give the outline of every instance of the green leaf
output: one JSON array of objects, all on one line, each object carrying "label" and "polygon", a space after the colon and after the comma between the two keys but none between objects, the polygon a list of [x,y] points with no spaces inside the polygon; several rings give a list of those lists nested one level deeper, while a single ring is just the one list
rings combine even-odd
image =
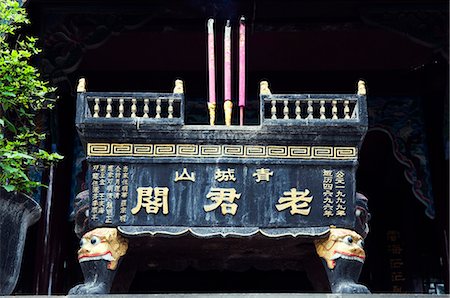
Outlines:
[{"label": "green leaf", "polygon": [[16,94],[8,91],[2,91],[2,95],[14,97],[16,97]]},{"label": "green leaf", "polygon": [[22,171],[18,171],[18,175],[24,179],[26,181],[30,181],[30,180],[26,174]]},{"label": "green leaf", "polygon": [[64,159],[64,156],[61,155],[57,153],[52,153],[51,156],[53,160],[60,160]]},{"label": "green leaf", "polygon": [[34,157],[27,154],[26,154],[19,152],[7,152],[3,154],[8,158],[19,158],[30,159],[34,159]]},{"label": "green leaf", "polygon": [[17,131],[15,127],[8,119],[4,118],[3,117],[4,123],[5,121],[6,126],[9,130],[15,134],[17,134]]},{"label": "green leaf", "polygon": [[0,0],[0,132],[0,186],[7,191],[17,191],[30,194],[34,189],[43,186],[37,177],[31,174],[32,171],[38,171],[61,159],[61,155],[38,151],[41,144],[41,140],[45,139],[45,133],[39,133],[34,122],[37,115],[55,101],[56,89],[49,86],[49,82],[44,81],[37,68],[33,66],[31,62],[34,56],[41,52],[36,43],[37,39],[27,35],[27,31],[18,33],[24,25],[30,23],[27,17],[26,11],[17,0]]},{"label": "green leaf", "polygon": [[3,185],[3,187],[7,192],[11,192],[15,190],[15,186],[13,185]]},{"label": "green leaf", "polygon": [[6,164],[0,164],[0,166],[5,172],[10,173],[14,173],[18,171],[18,169],[16,168],[14,168]]}]

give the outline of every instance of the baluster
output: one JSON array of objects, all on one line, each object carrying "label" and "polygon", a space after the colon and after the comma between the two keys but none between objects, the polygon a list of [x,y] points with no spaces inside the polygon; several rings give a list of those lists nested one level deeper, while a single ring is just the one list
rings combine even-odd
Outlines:
[{"label": "baluster", "polygon": [[137,104],[136,106],[137,100],[136,98],[132,98],[131,114],[131,117],[138,117],[136,116],[137,108]]},{"label": "baluster", "polygon": [[94,101],[95,102],[94,109],[94,113],[93,117],[97,118],[98,116],[99,118],[100,106],[100,100],[99,98],[95,98]]},{"label": "baluster", "polygon": [[296,118],[294,119],[301,119],[301,111],[300,102],[301,101],[297,100],[295,102],[295,110]]},{"label": "baluster", "polygon": [[313,102],[312,100],[308,100],[307,103],[308,104],[307,111],[308,114],[307,119],[313,119]]},{"label": "baluster", "polygon": [[336,100],[332,100],[332,119],[338,119],[337,112],[338,112],[337,107],[337,102]]},{"label": "baluster", "polygon": [[111,118],[112,108],[112,98],[107,98],[106,114],[105,118],[106,117],[107,118]]},{"label": "baluster", "polygon": [[173,113],[174,109],[173,107],[174,99],[170,98],[168,102],[169,106],[168,107],[168,118],[173,118]]},{"label": "baluster", "polygon": [[124,116],[124,100],[125,99],[121,98],[119,100],[119,111],[118,118],[123,118]]},{"label": "baluster", "polygon": [[149,100],[148,98],[144,98],[144,106],[143,110],[144,114],[143,113],[143,118],[149,118],[149,114],[148,116],[149,110]]},{"label": "baluster", "polygon": [[155,118],[161,118],[161,100],[159,97],[156,101],[156,114]]},{"label": "baluster", "polygon": [[349,115],[350,113],[349,102],[350,101],[346,100],[344,102],[344,119],[350,119],[350,115]]},{"label": "baluster", "polygon": [[272,100],[271,103],[271,119],[277,119],[277,117],[276,112],[277,114],[276,107],[276,100]]},{"label": "baluster", "polygon": [[288,102],[289,104],[288,100],[284,100],[284,107],[283,109],[284,119],[289,119],[289,111]]},{"label": "baluster", "polygon": [[320,115],[320,119],[326,119],[325,112],[325,102],[324,100],[320,100],[320,110],[319,108]]}]

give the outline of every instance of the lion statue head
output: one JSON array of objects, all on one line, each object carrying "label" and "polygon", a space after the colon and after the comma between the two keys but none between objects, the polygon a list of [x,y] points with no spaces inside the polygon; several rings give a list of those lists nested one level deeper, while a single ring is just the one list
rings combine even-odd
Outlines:
[{"label": "lion statue head", "polygon": [[340,258],[364,263],[366,255],[363,248],[364,242],[363,237],[351,230],[339,228],[331,228],[330,233],[328,238],[317,240],[315,242],[317,254],[325,260],[329,269],[334,269],[336,265],[336,260]]},{"label": "lion statue head", "polygon": [[78,252],[78,259],[80,263],[85,261],[102,260],[109,261],[107,268],[113,270],[115,270],[117,266],[119,258],[126,254],[128,247],[128,242],[118,234],[117,229],[113,228],[98,228],[85,234],[80,241],[80,248]]}]

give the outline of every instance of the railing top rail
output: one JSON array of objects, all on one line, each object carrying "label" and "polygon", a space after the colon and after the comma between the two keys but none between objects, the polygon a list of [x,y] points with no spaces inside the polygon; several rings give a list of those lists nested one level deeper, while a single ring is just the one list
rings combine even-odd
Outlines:
[{"label": "railing top rail", "polygon": [[260,105],[261,125],[268,125],[272,126],[281,125],[300,125],[306,123],[317,125],[321,123],[336,123],[352,125],[363,125],[367,122],[366,109],[366,95],[365,84],[362,80],[358,82],[358,89],[356,93],[350,94],[325,94],[317,93],[295,94],[275,94],[271,92],[267,80],[260,82]]},{"label": "railing top rail", "polygon": [[358,100],[359,96],[355,94],[273,94],[269,95],[261,95],[261,98],[266,101],[275,100]]},{"label": "railing top rail", "polygon": [[148,92],[85,92],[85,97],[90,98],[121,98],[125,99],[140,98],[149,98],[170,99],[180,100],[183,98],[183,94],[173,93]]},{"label": "railing top rail", "polygon": [[126,123],[131,119],[139,119],[139,121],[156,123],[161,124],[175,124],[180,125],[184,124],[184,105],[183,82],[176,79],[174,88],[172,92],[132,92],[128,91],[118,92],[87,92],[86,87],[86,80],[81,78],[77,87],[77,112],[76,121],[77,125],[84,123],[89,119],[89,121],[109,121],[106,123]]}]

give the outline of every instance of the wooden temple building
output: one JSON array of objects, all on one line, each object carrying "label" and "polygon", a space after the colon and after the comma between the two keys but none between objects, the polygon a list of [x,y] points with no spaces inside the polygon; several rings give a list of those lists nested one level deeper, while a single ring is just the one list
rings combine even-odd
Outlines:
[{"label": "wooden temple building", "polygon": [[[306,209],[309,191],[321,194],[327,177],[314,167],[332,168],[349,178],[347,193],[349,198],[357,192],[367,197],[370,216],[369,229],[364,246],[366,259],[358,282],[374,293],[418,293],[441,294],[449,292],[449,117],[449,3],[441,0],[360,1],[352,0],[248,0],[186,0],[181,1],[143,0],[29,0],[24,3],[32,22],[27,31],[36,36],[43,51],[36,61],[45,78],[59,88],[57,107],[47,118],[50,136],[48,147],[66,156],[44,181],[52,186],[37,196],[43,210],[41,219],[29,230],[16,294],[64,294],[84,280],[76,252],[86,227],[121,226],[118,231],[129,238],[129,249],[143,255],[146,250],[158,258],[125,256],[110,293],[305,293],[330,291],[319,257],[310,258],[306,251],[314,247],[296,238],[323,236],[328,230],[320,230],[321,226],[353,227],[358,220],[354,215],[328,222],[322,210]],[[222,220],[215,204],[200,206],[194,214],[188,214],[190,198],[215,195],[203,193],[202,185],[212,185],[212,191],[219,191],[218,184],[210,184],[201,173],[213,174],[218,165],[229,171],[227,176],[215,176],[215,182],[232,178],[231,167],[246,188],[242,193],[239,208],[249,208],[249,213]],[[109,175],[108,164],[124,186],[124,174],[135,177],[136,197],[131,196],[134,205],[124,209],[111,217],[106,213],[99,214],[101,223],[95,221],[92,202],[84,209],[82,191],[90,190],[90,200],[101,175]],[[267,211],[253,215],[250,210],[269,210],[260,203],[247,206],[243,197],[263,197],[273,192],[291,194],[303,187],[303,212],[310,216],[308,221],[284,221]],[[141,200],[150,189],[161,194],[177,187],[186,204],[177,209],[163,208],[155,221],[161,229],[141,228],[155,223]],[[216,60],[215,65],[217,103],[215,125],[211,127],[208,106],[208,44],[206,23],[209,18],[215,19]],[[240,16],[246,16],[246,99],[243,125],[239,126],[238,33]],[[224,30],[227,20],[231,20],[231,99],[234,103],[231,126],[225,126],[224,103]],[[167,186],[161,180],[175,173],[177,178]],[[348,200],[347,210],[358,209],[355,198]],[[150,120],[139,120],[148,110],[155,111]],[[268,82],[271,93],[263,93],[261,81]],[[173,89],[176,79],[183,84],[180,93]],[[358,91],[358,81],[365,81],[365,92]],[[204,211],[218,213],[203,218]],[[81,77],[86,86],[77,89]],[[234,211],[222,206],[222,214]],[[256,233],[247,226],[260,227]],[[301,164],[301,171],[290,171]],[[278,211],[285,207],[278,201]],[[174,211],[180,218],[170,218]]]}]

